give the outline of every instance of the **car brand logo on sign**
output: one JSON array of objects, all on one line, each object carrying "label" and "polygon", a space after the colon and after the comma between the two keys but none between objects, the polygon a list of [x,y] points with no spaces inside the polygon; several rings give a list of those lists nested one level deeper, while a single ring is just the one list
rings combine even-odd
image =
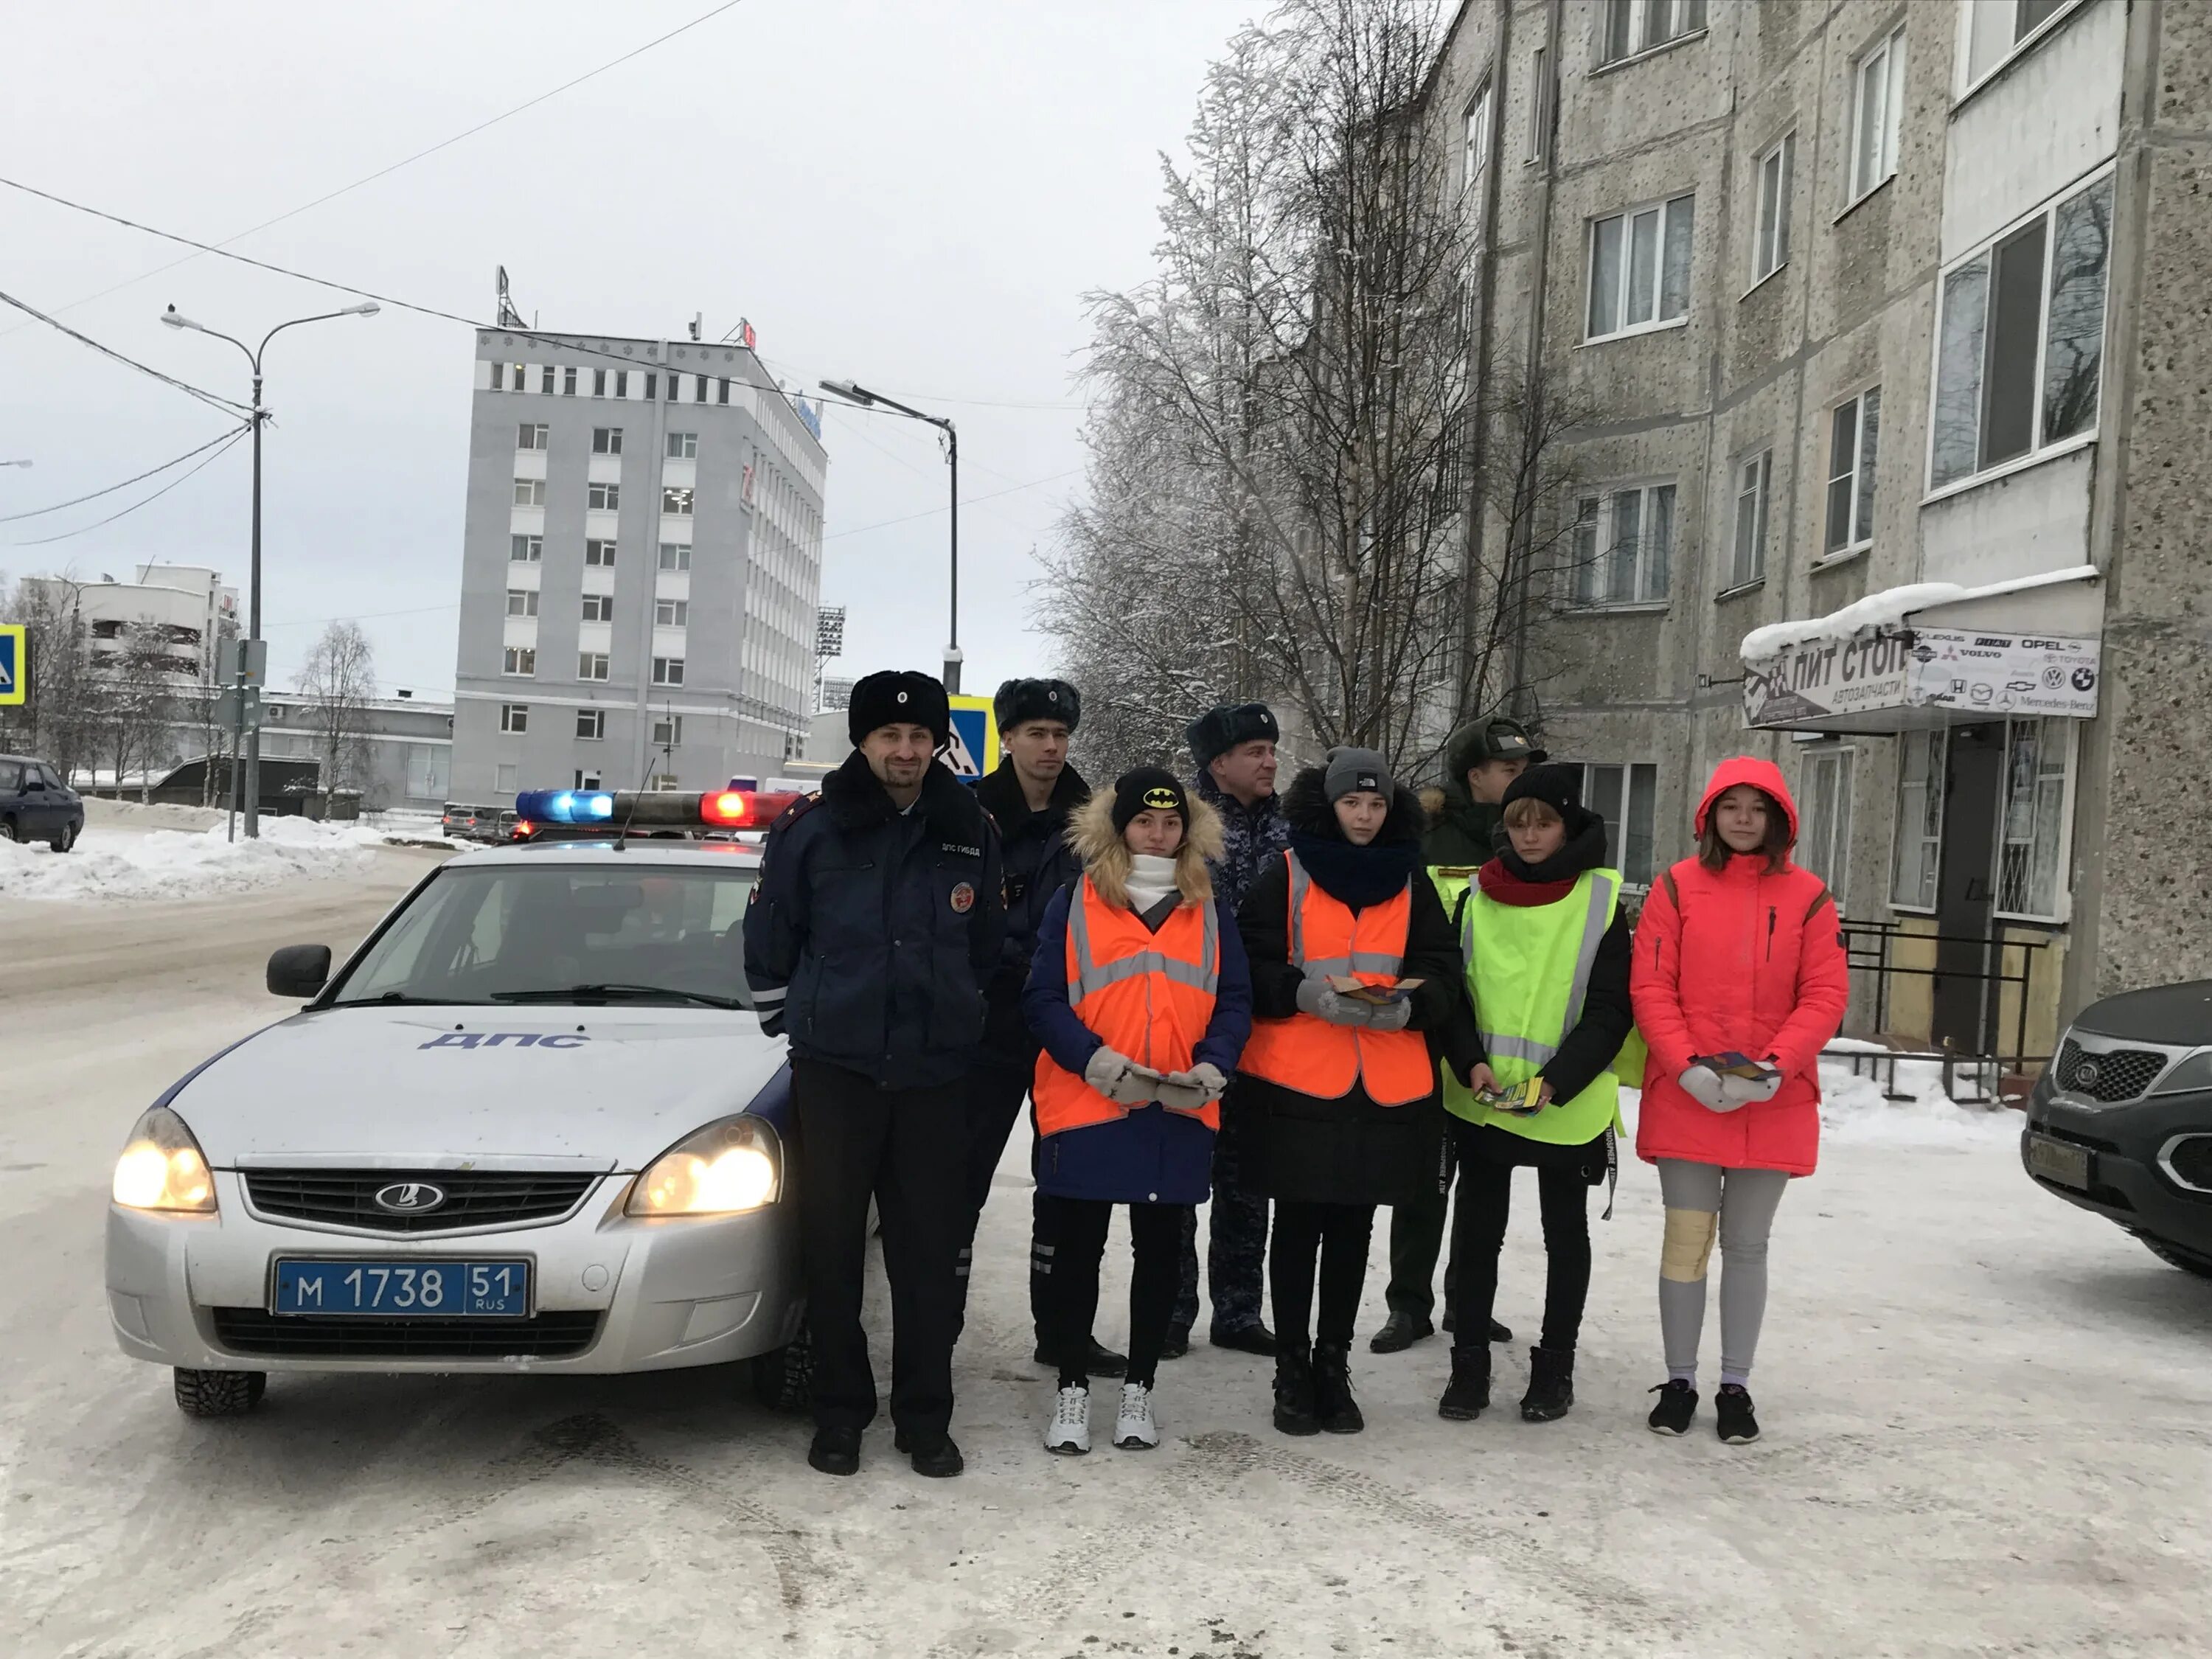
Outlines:
[{"label": "car brand logo on sign", "polygon": [[380,1209],[391,1213],[405,1215],[424,1213],[437,1210],[446,1205],[447,1195],[444,1189],[434,1184],[424,1182],[399,1182],[382,1188],[374,1194],[372,1201]]}]

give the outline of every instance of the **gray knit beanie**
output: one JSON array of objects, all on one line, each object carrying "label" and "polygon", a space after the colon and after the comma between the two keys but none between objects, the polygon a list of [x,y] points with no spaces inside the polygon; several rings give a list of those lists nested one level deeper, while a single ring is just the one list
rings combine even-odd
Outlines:
[{"label": "gray knit beanie", "polygon": [[1340,747],[1328,751],[1323,775],[1323,790],[1327,799],[1332,804],[1346,794],[1363,791],[1376,793],[1389,799],[1395,793],[1395,786],[1383,756],[1368,748]]}]

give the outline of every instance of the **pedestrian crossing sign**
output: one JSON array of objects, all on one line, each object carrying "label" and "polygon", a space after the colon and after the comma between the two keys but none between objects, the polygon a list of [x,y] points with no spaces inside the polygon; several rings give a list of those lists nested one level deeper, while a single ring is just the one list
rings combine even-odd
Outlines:
[{"label": "pedestrian crossing sign", "polygon": [[992,700],[982,696],[954,696],[949,699],[951,732],[950,745],[942,758],[945,765],[964,781],[971,783],[996,768],[1000,759],[1000,742]]},{"label": "pedestrian crossing sign", "polygon": [[26,628],[22,625],[0,625],[0,706],[21,705],[26,702],[28,682]]}]

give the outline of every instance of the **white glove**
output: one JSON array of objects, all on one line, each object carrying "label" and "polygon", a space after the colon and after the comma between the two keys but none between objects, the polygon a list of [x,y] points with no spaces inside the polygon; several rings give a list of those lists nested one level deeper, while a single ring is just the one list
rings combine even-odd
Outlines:
[{"label": "white glove", "polygon": [[1227,1085],[1227,1078],[1212,1064],[1201,1062],[1187,1071],[1168,1073],[1158,1097],[1162,1104],[1170,1110],[1194,1115],[1222,1097]]},{"label": "white glove", "polygon": [[1396,1031],[1405,1029],[1408,1024],[1412,1010],[1411,1000],[1408,997],[1372,1006],[1369,1022],[1370,1028],[1379,1031]]},{"label": "white glove", "polygon": [[1727,1098],[1726,1081],[1716,1069],[1702,1062],[1694,1062],[1680,1073],[1678,1081],[1680,1087],[1700,1103],[1714,1112],[1733,1111],[1743,1102]]},{"label": "white glove", "polygon": [[1721,1078],[1722,1097],[1729,1109],[1747,1103],[1763,1103],[1774,1098],[1784,1079],[1778,1067],[1774,1075],[1764,1079],[1749,1079],[1730,1075]]},{"label": "white glove", "polygon": [[1137,1073],[1133,1060],[1108,1046],[1101,1045],[1086,1065],[1084,1079],[1090,1086],[1115,1103],[1135,1106],[1152,1099],[1154,1085],[1150,1079]]},{"label": "white glove", "polygon": [[1335,1025],[1357,1027],[1370,1025],[1373,1006],[1343,997],[1320,979],[1303,980],[1296,994],[1298,1010]]},{"label": "white glove", "polygon": [[1206,1102],[1210,1103],[1221,1098],[1228,1085],[1228,1079],[1219,1068],[1209,1062],[1199,1062],[1187,1073],[1177,1075],[1195,1085],[1203,1091]]}]

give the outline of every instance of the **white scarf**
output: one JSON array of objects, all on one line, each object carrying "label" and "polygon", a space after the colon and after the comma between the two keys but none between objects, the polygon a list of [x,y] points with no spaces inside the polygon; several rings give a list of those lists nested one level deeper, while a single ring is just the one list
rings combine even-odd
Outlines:
[{"label": "white scarf", "polygon": [[1126,884],[1131,908],[1139,914],[1146,913],[1164,898],[1177,892],[1175,859],[1156,854],[1132,854],[1132,868]]}]

